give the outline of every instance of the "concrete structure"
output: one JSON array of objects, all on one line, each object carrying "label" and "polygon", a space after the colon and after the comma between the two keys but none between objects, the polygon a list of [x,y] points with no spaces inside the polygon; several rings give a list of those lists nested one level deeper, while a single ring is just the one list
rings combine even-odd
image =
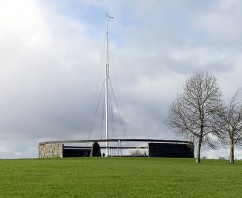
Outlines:
[{"label": "concrete structure", "polygon": [[[170,140],[148,139],[109,139],[108,142],[112,143],[114,146],[109,146],[110,156],[131,156],[131,154],[127,155],[127,151],[125,155],[125,151],[143,150],[145,154],[149,154],[144,156],[157,157],[183,157],[194,158],[194,152],[193,143],[188,141]],[[108,140],[102,139],[97,139],[93,140],[75,140],[57,141],[53,141],[43,142],[39,143],[39,158],[66,157],[79,157],[90,156],[91,146],[90,146],[93,142],[104,143]],[[77,144],[81,144],[85,143],[86,146],[66,146],[63,144]],[[142,142],[143,146],[137,146],[136,144]],[[106,149],[106,146],[100,146],[101,149]],[[128,146],[124,146],[124,142],[128,142]],[[89,144],[89,146],[86,145]]]}]

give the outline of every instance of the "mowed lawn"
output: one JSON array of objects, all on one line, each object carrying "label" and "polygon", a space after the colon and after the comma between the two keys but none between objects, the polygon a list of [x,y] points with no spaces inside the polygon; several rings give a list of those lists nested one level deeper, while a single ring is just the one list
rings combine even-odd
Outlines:
[{"label": "mowed lawn", "polygon": [[15,197],[29,197],[33,198],[38,197],[103,197],[101,198],[110,197],[181,197],[242,197],[242,161],[236,161],[236,164],[232,165],[226,160],[203,160],[200,165],[196,165],[193,159],[144,158],[69,158],[65,159],[28,159],[6,160],[0,160],[0,198]]}]

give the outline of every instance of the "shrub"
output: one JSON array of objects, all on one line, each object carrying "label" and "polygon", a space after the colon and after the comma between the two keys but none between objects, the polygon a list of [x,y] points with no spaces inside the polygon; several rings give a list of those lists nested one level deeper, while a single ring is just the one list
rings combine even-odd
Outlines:
[{"label": "shrub", "polygon": [[90,157],[101,157],[100,144],[99,146],[98,142],[94,142],[91,149]]}]

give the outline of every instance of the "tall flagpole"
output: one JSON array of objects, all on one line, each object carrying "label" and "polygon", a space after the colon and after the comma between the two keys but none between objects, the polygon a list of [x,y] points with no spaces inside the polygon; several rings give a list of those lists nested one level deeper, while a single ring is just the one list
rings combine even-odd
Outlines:
[{"label": "tall flagpole", "polygon": [[110,16],[106,13],[106,58],[105,75],[105,119],[106,137],[106,156],[109,156],[109,144],[108,140],[109,132],[109,109],[108,111],[109,106],[108,89],[109,71],[109,40],[108,35],[109,37],[108,30],[108,22],[110,18],[115,18]]}]

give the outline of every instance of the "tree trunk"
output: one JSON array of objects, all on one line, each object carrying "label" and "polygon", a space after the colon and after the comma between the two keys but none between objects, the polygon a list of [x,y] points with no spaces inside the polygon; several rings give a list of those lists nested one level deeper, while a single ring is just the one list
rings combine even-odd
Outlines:
[{"label": "tree trunk", "polygon": [[230,163],[234,164],[234,143],[232,139],[230,142]]},{"label": "tree trunk", "polygon": [[202,139],[200,136],[198,143],[197,150],[196,159],[196,163],[199,164],[200,162],[200,155],[201,149]]}]

